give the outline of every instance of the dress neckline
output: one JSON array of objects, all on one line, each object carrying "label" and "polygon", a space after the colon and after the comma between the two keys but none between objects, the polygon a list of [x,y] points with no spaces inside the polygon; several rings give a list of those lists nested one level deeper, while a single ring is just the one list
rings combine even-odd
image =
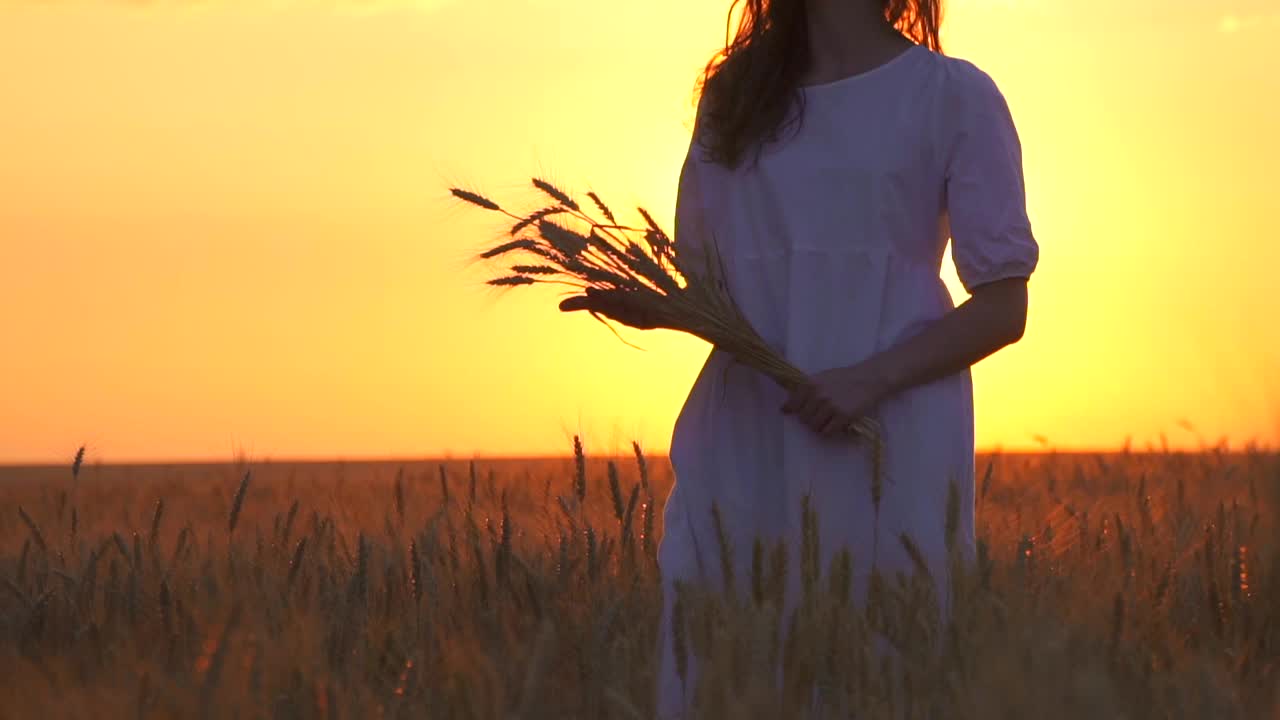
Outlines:
[{"label": "dress neckline", "polygon": [[827,82],[809,85],[802,85],[798,88],[805,93],[825,90],[852,84],[856,81],[865,79],[877,75],[890,68],[901,63],[907,57],[921,50],[924,46],[917,44],[913,44],[887,61],[866,71]]}]

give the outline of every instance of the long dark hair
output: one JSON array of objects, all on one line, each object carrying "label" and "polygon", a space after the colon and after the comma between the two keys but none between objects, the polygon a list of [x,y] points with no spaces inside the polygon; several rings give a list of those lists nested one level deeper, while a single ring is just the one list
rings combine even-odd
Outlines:
[{"label": "long dark hair", "polygon": [[[698,125],[699,142],[707,152],[708,160],[736,169],[747,150],[754,147],[757,162],[762,144],[777,139],[793,101],[798,100],[803,115],[803,94],[799,92],[799,80],[809,62],[808,35],[805,0],[746,0],[735,38],[713,57],[702,73],[699,85],[701,110]],[[906,38],[941,53],[939,34],[942,0],[882,0],[885,19]],[[729,13],[730,19],[740,0],[733,0]]]}]

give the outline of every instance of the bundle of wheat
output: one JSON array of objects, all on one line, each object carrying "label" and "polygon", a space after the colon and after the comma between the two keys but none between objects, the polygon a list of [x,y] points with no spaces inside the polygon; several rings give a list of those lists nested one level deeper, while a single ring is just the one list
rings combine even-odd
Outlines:
[{"label": "bundle of wheat", "polygon": [[[452,187],[453,196],[487,210],[502,213],[517,221],[509,230],[510,239],[480,254],[481,259],[492,260],[520,252],[528,261],[511,265],[508,274],[487,281],[491,285],[505,287],[540,284],[561,284],[586,292],[626,292],[629,306],[641,308],[658,326],[693,334],[730,354],[739,362],[766,374],[788,390],[807,382],[807,376],[767,344],[742,313],[728,289],[714,238],[698,263],[682,256],[672,241],[644,208],[637,208],[648,227],[637,228],[620,225],[611,210],[594,191],[586,194],[608,222],[593,219],[572,196],[544,180],[533,178],[533,185],[556,202],[523,216],[510,213],[491,200],[474,192]],[[879,428],[874,420],[865,417],[854,420],[847,429],[850,435],[873,441],[879,449]],[[555,215],[579,222],[587,229],[584,234],[551,220]],[[637,233],[643,237],[643,244],[632,239]]]}]

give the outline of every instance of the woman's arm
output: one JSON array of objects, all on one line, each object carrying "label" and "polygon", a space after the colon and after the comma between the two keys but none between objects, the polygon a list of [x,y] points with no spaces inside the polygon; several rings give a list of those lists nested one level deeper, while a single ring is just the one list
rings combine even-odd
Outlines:
[{"label": "woman's arm", "polygon": [[792,413],[816,431],[829,436],[840,435],[852,420],[867,414],[885,397],[959,372],[1000,349],[1021,339],[1026,325],[1028,298],[1026,278],[1007,278],[975,287],[969,300],[906,340],[855,365],[827,370],[813,375],[811,384],[794,390],[782,408],[783,412]]},{"label": "woman's arm", "polygon": [[970,299],[917,334],[873,357],[869,362],[872,368],[878,369],[883,377],[886,393],[894,393],[959,372],[1000,349],[1021,339],[1025,330],[1028,300],[1027,282],[1025,278],[1011,278],[990,283],[976,288]]}]

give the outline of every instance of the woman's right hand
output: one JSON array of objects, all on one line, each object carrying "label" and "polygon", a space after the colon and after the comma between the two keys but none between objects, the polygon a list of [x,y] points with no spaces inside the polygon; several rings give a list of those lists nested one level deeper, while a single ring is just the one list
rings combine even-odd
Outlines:
[{"label": "woman's right hand", "polygon": [[640,329],[651,329],[663,327],[650,306],[638,301],[636,293],[628,290],[587,288],[584,295],[573,296],[562,301],[559,305],[560,310],[567,312],[585,310],[603,315],[623,324]]}]

